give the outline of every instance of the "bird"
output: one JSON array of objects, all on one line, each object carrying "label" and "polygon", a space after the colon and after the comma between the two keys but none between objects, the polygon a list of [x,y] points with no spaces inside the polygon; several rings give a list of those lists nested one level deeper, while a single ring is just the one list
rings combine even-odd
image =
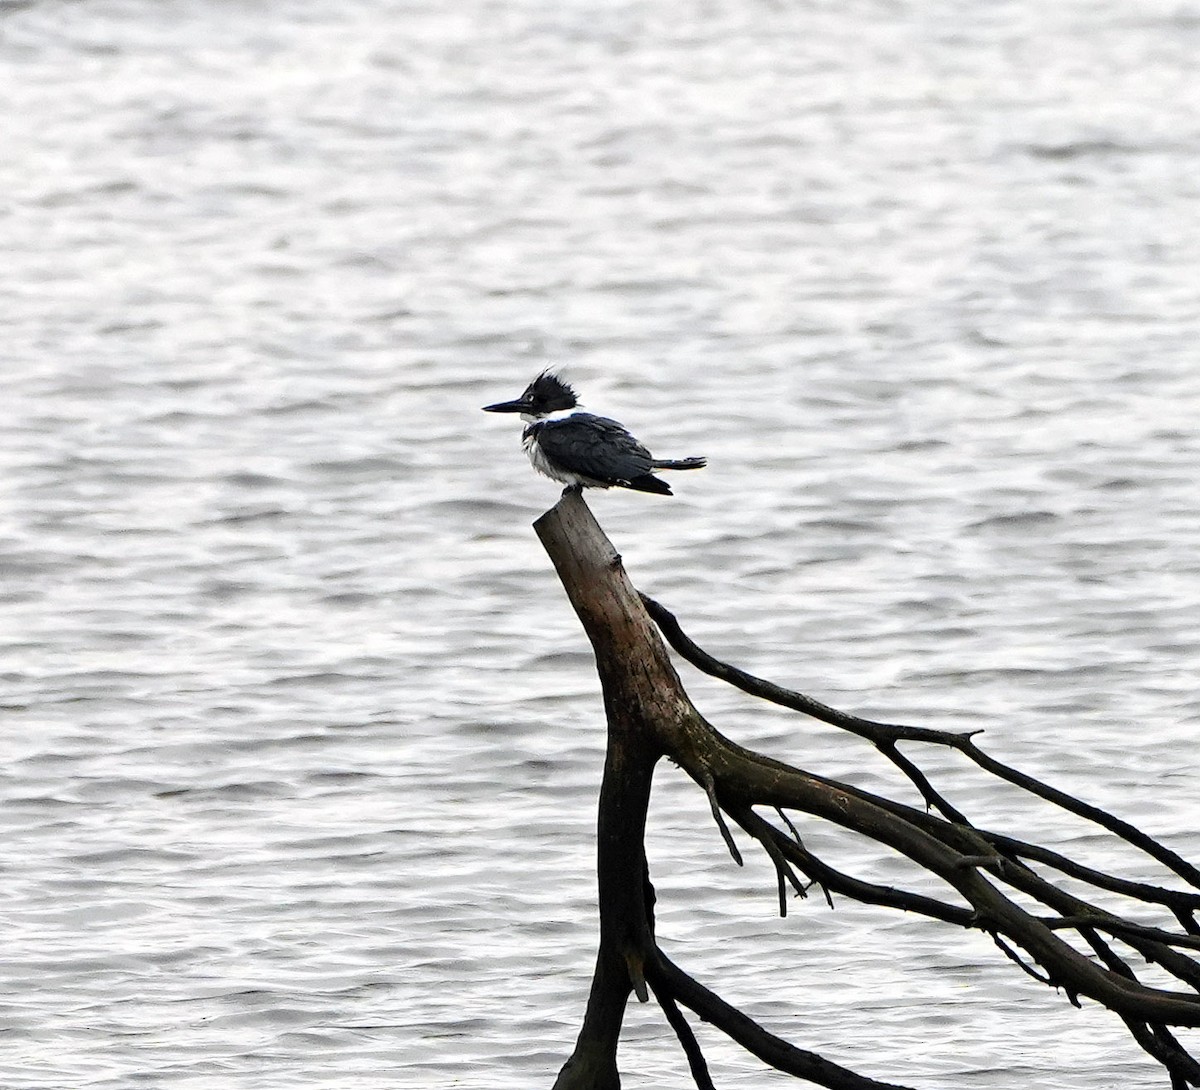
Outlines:
[{"label": "bird", "polygon": [[545,370],[531,381],[519,398],[482,407],[484,412],[519,413],[526,423],[521,442],[534,468],[542,474],[565,484],[564,495],[588,488],[620,488],[672,496],[671,487],[652,472],[656,470],[686,470],[704,468],[707,458],[656,459],[620,422],[584,411],[572,386],[552,370]]}]

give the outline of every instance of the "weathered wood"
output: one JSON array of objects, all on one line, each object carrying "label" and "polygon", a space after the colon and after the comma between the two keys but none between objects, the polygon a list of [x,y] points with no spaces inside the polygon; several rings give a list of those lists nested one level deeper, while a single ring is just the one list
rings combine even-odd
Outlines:
[{"label": "weathered wood", "polygon": [[651,893],[644,850],[644,832],[654,768],[660,755],[657,723],[677,713],[673,702],[681,687],[662,640],[622,567],[620,558],[578,493],[571,492],[534,524],[594,648],[608,723],[608,742],[599,803],[597,856],[600,945],[585,1017],[574,1053],[559,1074],[553,1090],[616,1090],[620,1084],[615,1057],[624,1011],[631,991],[646,1000],[645,961],[653,947]]},{"label": "weathered wood", "polygon": [[[569,492],[534,524],[595,652],[608,724],[608,741],[598,817],[599,952],[588,1004],[574,1053],[559,1074],[554,1090],[618,1090],[617,1046],[629,994],[646,1000],[651,989],[682,1044],[697,1087],[712,1086],[696,1037],[678,1007],[686,1006],[773,1067],[832,1090],[896,1090],[776,1038],[689,977],[661,952],[654,936],[654,896],[644,849],[645,824],[655,766],[665,754],[704,789],[731,854],[740,865],[742,856],[724,820],[726,814],[762,847],[776,867],[781,912],[785,912],[787,887],[803,892],[797,871],[832,892],[985,931],[1024,970],[1078,998],[1088,996],[1118,1013],[1140,1045],[1169,1071],[1173,1086],[1200,1085],[1200,1067],[1166,1027],[1200,1027],[1199,965],[1192,956],[1200,895],[1109,876],[1017,838],[976,827],[936,789],[909,756],[897,753],[896,743],[954,745],[986,770],[1140,847],[1195,887],[1200,872],[1134,827],[982,754],[969,732],[958,734],[864,721],[721,663],[688,641],[672,615],[634,589],[617,554],[578,492]],[[706,722],[689,700],[669,657],[660,626],[677,650],[706,671],[768,700],[817,716],[870,740],[908,774],[936,814],[830,780],[738,746]],[[787,809],[827,820],[902,854],[942,880],[963,905],[855,879],[818,860],[799,840]],[[1031,868],[1039,862],[1101,890],[1120,893],[1142,906],[1167,905],[1179,920],[1180,932],[1119,916],[1059,887]],[[1101,932],[1120,938],[1192,990],[1176,991],[1142,985],[1129,965],[1101,937]],[[1047,919],[1009,898],[1007,885],[1051,911]],[[777,811],[787,831],[757,813],[756,807]],[[1068,944],[1062,933],[1073,931],[1091,953]]]}]

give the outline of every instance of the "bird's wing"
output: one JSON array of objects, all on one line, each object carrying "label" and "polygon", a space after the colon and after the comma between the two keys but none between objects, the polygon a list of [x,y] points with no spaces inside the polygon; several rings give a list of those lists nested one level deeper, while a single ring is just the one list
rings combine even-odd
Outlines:
[{"label": "bird's wing", "polygon": [[575,413],[561,420],[542,422],[534,426],[537,442],[547,456],[563,468],[587,478],[611,484],[624,483],[649,473],[652,467],[651,454],[622,425],[613,420],[588,413]]}]

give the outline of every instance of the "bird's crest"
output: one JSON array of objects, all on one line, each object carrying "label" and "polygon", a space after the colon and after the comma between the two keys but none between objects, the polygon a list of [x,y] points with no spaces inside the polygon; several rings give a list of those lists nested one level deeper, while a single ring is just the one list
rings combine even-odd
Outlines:
[{"label": "bird's crest", "polygon": [[578,397],[573,387],[554,371],[547,369],[540,373],[528,386],[524,396],[540,407],[544,406],[552,410],[574,408],[578,403]]}]

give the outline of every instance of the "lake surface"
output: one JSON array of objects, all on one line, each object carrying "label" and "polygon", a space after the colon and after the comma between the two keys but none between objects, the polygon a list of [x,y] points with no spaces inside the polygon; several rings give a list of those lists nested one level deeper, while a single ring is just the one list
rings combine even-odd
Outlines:
[{"label": "lake surface", "polygon": [[[590,651],[529,524],[558,497],[524,462],[515,420],[479,414],[550,364],[563,364],[590,408],[619,417],[661,455],[707,454],[707,471],[675,477],[676,497],[595,493],[589,500],[640,588],[660,598],[713,653],[851,712],[940,727],[985,728],[989,751],[1138,823],[1193,860],[1200,858],[1200,521],[1198,509],[1200,8],[1188,3],[622,3],[174,2],[0,3],[4,137],[0,346],[7,411],[0,439],[1,746],[0,1083],[11,1088],[520,1089],[550,1085],[577,1033],[595,950],[593,827],[605,727]],[[680,965],[796,1043],[873,1076],[926,1088],[1152,1088],[1167,1080],[1094,1003],[1081,1010],[1019,973],[984,938],[814,895],[776,919],[773,872],[762,857],[734,868],[694,786],[662,768],[648,838],[664,944]],[[696,703],[727,735],[810,769],[890,791],[895,780],[857,741],[683,672]],[[1157,879],[1156,869],[934,752],[921,757],[971,817],[1048,838],[1102,865]],[[633,1007],[621,1055],[629,1090],[692,1085],[657,1008]],[[702,1028],[702,1041],[721,1090],[792,1084]],[[804,823],[805,836],[853,874],[902,880],[896,861]]]}]

